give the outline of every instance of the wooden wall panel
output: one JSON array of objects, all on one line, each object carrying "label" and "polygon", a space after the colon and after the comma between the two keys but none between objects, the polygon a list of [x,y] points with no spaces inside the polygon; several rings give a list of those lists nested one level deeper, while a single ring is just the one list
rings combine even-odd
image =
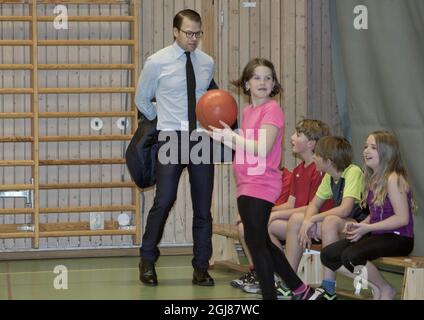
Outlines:
[{"label": "wooden wall panel", "polygon": [[329,11],[329,0],[321,0],[317,1],[308,1],[308,52],[308,109],[307,116],[325,121],[330,125],[333,134],[340,135],[341,133],[340,119],[336,100],[334,80],[332,74],[331,43],[331,33]]},{"label": "wooden wall panel", "polygon": [[[286,121],[283,150],[284,163],[289,169],[295,166],[295,160],[291,155],[291,150],[289,140],[290,133],[294,130],[296,119],[296,57],[296,1],[292,0],[284,0],[281,9],[281,16],[285,16],[285,20],[280,18],[283,29],[282,34],[282,39],[280,46],[282,54],[282,69],[280,72],[280,79],[282,79],[282,84],[284,92],[282,100],[282,105],[285,111]],[[281,43],[285,44],[281,47]]]}]

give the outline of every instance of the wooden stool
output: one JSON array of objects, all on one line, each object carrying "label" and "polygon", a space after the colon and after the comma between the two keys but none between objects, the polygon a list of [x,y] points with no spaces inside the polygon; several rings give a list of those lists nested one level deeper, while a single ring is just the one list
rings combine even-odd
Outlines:
[{"label": "wooden stool", "polygon": [[311,246],[311,250],[305,250],[299,264],[298,271],[297,273],[304,283],[311,285],[321,285],[323,278],[323,267],[321,263],[320,256],[320,252],[316,249],[320,249],[322,247],[319,245],[315,246]]}]

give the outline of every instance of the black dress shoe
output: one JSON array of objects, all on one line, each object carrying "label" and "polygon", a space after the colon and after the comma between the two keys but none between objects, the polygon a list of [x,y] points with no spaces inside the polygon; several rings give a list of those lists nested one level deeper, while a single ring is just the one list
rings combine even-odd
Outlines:
[{"label": "black dress shoe", "polygon": [[156,271],[155,270],[154,263],[149,262],[142,260],[139,264],[139,271],[140,273],[139,278],[141,282],[147,285],[154,286],[158,284]]},{"label": "black dress shoe", "polygon": [[205,271],[197,270],[195,269],[193,273],[193,278],[192,283],[201,286],[214,286],[214,281],[213,279],[205,269]]}]

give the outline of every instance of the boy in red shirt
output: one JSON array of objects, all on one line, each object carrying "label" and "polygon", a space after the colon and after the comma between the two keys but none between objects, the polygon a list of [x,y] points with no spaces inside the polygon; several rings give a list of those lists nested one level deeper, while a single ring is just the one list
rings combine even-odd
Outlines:
[{"label": "boy in red shirt", "polygon": [[[305,119],[297,123],[295,133],[291,136],[292,150],[295,155],[303,161],[293,170],[289,197],[286,203],[273,208],[269,221],[269,232],[272,242],[283,251],[283,246],[281,242],[285,240],[288,220],[294,212],[304,212],[309,203],[314,197],[323,177],[323,173],[317,170],[315,164],[312,159],[316,143],[321,137],[328,136],[330,132],[328,125],[319,120]],[[332,208],[332,201],[327,201],[323,206],[322,210],[327,210]]]}]

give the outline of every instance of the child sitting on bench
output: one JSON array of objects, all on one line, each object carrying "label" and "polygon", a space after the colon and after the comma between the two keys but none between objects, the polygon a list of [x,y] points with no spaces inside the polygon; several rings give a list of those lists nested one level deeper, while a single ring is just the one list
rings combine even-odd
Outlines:
[{"label": "child sitting on bench", "polygon": [[324,265],[334,271],[338,271],[354,273],[353,276],[366,274],[367,280],[378,288],[378,295],[373,294],[375,299],[384,300],[393,300],[396,293],[395,289],[388,284],[371,261],[380,257],[397,256],[406,256],[410,254],[414,245],[413,222],[413,211],[414,205],[411,189],[407,179],[407,173],[400,156],[399,146],[396,138],[392,133],[385,131],[377,131],[370,134],[365,143],[363,154],[365,166],[365,179],[362,205],[368,205],[371,214],[360,223],[347,223],[345,229],[346,239],[338,241],[323,248],[321,255],[321,260]]}]

